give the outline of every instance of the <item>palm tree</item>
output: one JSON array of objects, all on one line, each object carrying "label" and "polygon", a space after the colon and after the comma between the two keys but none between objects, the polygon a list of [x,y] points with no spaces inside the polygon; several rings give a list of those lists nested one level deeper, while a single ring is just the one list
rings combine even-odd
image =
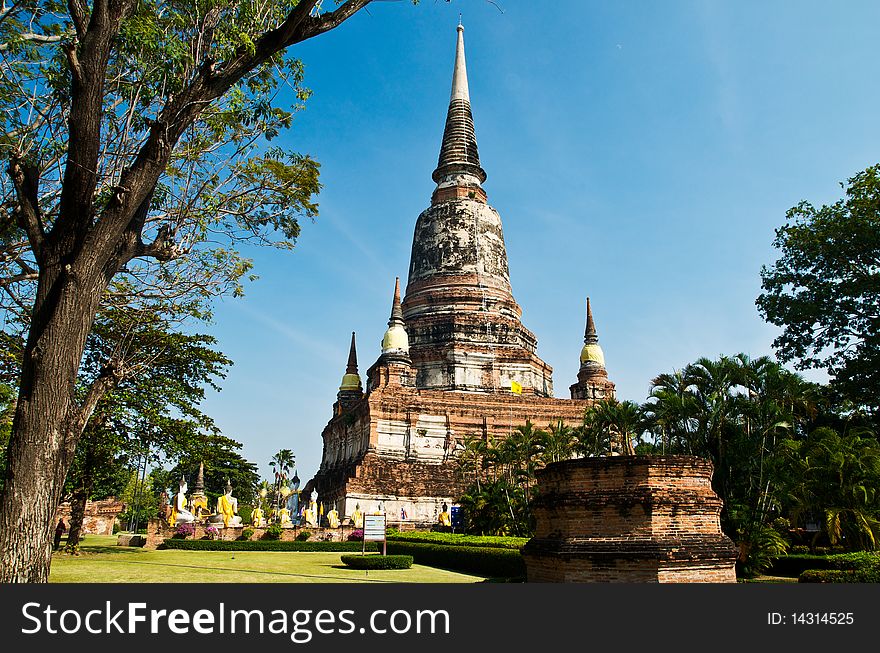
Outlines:
[{"label": "palm tree", "polygon": [[818,507],[824,515],[823,527],[832,545],[841,544],[851,550],[872,550],[880,548],[880,447],[872,433],[864,430],[842,435],[830,428],[819,428],[801,442],[789,441],[786,446],[789,457],[788,471],[793,481],[789,488],[789,496],[794,502],[793,516],[797,517]]},{"label": "palm tree", "polygon": [[275,479],[274,488],[274,501],[276,508],[278,507],[281,488],[287,480],[288,474],[295,464],[295,457],[291,449],[281,449],[272,458],[269,463],[273,471]]},{"label": "palm tree", "polygon": [[575,432],[573,428],[566,425],[561,419],[552,424],[549,424],[547,428],[544,432],[544,440],[541,454],[545,464],[570,459],[573,453],[575,442]]},{"label": "palm tree", "polygon": [[535,477],[535,473],[541,464],[540,456],[545,435],[541,429],[535,429],[533,424],[527,420],[526,424],[516,427],[512,432],[498,447],[499,455],[507,470],[509,480],[514,483],[523,482],[527,485],[531,485]]},{"label": "palm tree", "polygon": [[469,434],[462,439],[461,446],[456,457],[458,475],[467,480],[471,480],[476,486],[477,492],[480,492],[481,478],[486,468],[487,442],[484,439],[474,434]]},{"label": "palm tree", "polygon": [[596,456],[616,453],[624,455],[634,455],[633,441],[641,434],[642,419],[641,410],[638,405],[630,401],[619,402],[614,399],[607,399],[596,403],[585,410],[584,423],[578,434],[578,448],[583,454]]},{"label": "palm tree", "polygon": [[661,452],[677,453],[698,454],[701,450],[696,434],[698,421],[696,417],[698,405],[690,380],[682,370],[675,370],[672,374],[662,373],[653,380],[648,402],[642,407],[646,428],[661,440]]}]

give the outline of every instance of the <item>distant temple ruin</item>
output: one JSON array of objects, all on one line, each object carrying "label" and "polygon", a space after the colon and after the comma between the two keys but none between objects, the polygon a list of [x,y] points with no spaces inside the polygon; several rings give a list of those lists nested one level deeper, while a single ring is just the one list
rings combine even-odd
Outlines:
[{"label": "distant temple ruin", "polygon": [[[125,508],[125,503],[112,497],[108,499],[93,501],[87,501],[85,508],[81,534],[108,535],[113,535],[113,526],[118,516]],[[63,520],[68,529],[70,525],[71,507],[69,502],[63,502],[58,506],[53,524],[57,524],[59,519]]]}]

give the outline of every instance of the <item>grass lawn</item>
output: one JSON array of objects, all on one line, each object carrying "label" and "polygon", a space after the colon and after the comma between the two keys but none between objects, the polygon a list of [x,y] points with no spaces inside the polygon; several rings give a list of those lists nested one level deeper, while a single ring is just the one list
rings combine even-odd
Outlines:
[{"label": "grass lawn", "polygon": [[116,536],[86,536],[81,546],[80,555],[54,554],[49,582],[91,582],[183,582],[194,583],[227,582],[369,583],[396,582],[467,583],[482,582],[484,578],[414,564],[410,570],[352,570],[341,564],[340,553],[310,552],[243,552],[156,550],[116,546]]}]

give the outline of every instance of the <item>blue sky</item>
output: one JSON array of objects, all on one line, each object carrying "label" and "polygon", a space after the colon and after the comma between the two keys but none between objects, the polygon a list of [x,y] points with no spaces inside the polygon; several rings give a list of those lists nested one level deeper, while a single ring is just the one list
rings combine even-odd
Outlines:
[{"label": "blue sky", "polygon": [[577,373],[586,295],[590,295],[609,373],[621,399],[644,400],[653,375],[681,367],[702,355],[770,353],[776,330],[762,321],[753,303],[760,290],[759,268],[773,260],[772,238],[787,209],[802,199],[827,204],[841,195],[839,183],[880,159],[880,87],[878,83],[880,2],[626,2],[497,0],[504,13],[485,0],[423,1],[417,8],[405,1],[377,3],[339,28],[290,51],[306,63],[306,83],[315,93],[279,143],[321,161],[320,217],[305,222],[294,252],[250,251],[261,279],[248,286],[245,299],[225,299],[217,305],[215,331],[223,351],[235,361],[222,391],[207,398],[204,408],[267,476],[269,457],[280,448],[294,449],[303,482],[318,469],[321,439],[345,366],[350,331],[357,331],[361,374],[376,359],[388,316],[395,275],[405,282],[415,219],[429,203],[450,88],[458,13],[463,12],[471,99],[489,201],[502,215],[513,289],[526,325],[538,336],[538,354],[554,368],[555,395],[565,397]]}]

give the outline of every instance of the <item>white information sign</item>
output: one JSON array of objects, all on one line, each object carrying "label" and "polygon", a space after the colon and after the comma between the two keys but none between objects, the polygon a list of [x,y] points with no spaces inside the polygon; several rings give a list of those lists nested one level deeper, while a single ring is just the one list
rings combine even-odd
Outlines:
[{"label": "white information sign", "polygon": [[386,515],[384,514],[365,514],[363,526],[364,536],[364,541],[377,541],[384,542],[386,538]]}]

